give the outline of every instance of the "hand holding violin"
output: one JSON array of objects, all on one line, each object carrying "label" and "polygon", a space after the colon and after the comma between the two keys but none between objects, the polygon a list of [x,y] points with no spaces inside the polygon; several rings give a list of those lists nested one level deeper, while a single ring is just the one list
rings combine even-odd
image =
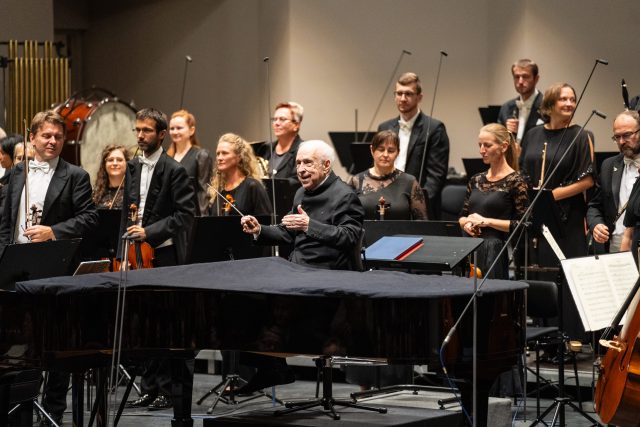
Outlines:
[{"label": "hand holding violin", "polygon": [[28,238],[32,242],[42,242],[51,240],[55,240],[55,236],[51,227],[43,225],[34,225],[29,227],[24,231],[23,235]]},{"label": "hand holding violin", "polygon": [[127,228],[127,232],[131,238],[132,240],[139,241],[144,241],[146,240],[146,236],[145,229],[142,227],[138,225],[132,225]]}]

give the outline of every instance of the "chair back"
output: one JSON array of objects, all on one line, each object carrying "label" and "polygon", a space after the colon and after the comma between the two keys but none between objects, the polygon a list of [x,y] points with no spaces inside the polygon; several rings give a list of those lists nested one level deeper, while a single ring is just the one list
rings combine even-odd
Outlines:
[{"label": "chair back", "polygon": [[548,319],[550,318],[557,317],[559,313],[558,306],[558,289],[556,283],[550,281],[527,280],[529,287],[527,291],[527,316],[534,318]]},{"label": "chair back", "polygon": [[441,200],[441,205],[440,209],[441,213],[441,219],[447,221],[456,221],[459,219],[464,203],[467,187],[464,185],[447,185],[442,189]]}]

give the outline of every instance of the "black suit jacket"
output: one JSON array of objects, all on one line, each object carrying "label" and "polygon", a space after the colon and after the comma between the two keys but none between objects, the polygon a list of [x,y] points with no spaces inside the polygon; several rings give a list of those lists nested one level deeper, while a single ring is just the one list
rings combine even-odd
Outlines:
[{"label": "black suit jacket", "polygon": [[[175,246],[178,263],[182,264],[186,262],[188,245],[188,237],[192,227],[195,211],[194,192],[188,176],[184,167],[163,152],[154,168],[146,200],[141,226],[145,229],[146,241],[154,248],[171,238]],[[140,192],[141,164],[138,157],[128,162],[125,178],[122,215],[120,227],[120,235],[124,234],[128,225],[128,208],[133,202],[139,207],[140,199]]]},{"label": "black suit jacket", "polygon": [[601,171],[598,177],[596,187],[593,196],[588,204],[587,217],[587,222],[591,233],[597,224],[605,224],[612,234],[615,227],[614,221],[617,215],[620,205],[619,194],[622,176],[624,168],[623,153],[603,160]]},{"label": "black suit jacket", "polygon": [[[83,237],[98,224],[98,214],[92,199],[92,190],[88,173],[79,167],[70,164],[60,158],[46,193],[40,224],[51,226],[56,239],[67,239]],[[12,171],[8,182],[2,223],[0,225],[0,247],[14,242],[14,232],[19,215],[20,201],[25,181],[23,164],[18,164]]]},{"label": "black suit jacket", "polygon": [[[508,101],[502,105],[498,117],[498,123],[505,125],[507,120],[515,116],[517,118],[519,114],[516,102],[519,98],[519,97]],[[541,117],[539,110],[543,98],[543,94],[539,92],[532,105],[531,111],[528,117],[523,135],[530,129],[536,126]]]},{"label": "black suit jacket", "polygon": [[[421,112],[414,123],[410,137],[407,153],[407,159],[404,172],[410,174],[419,179],[427,127],[429,127],[429,139],[427,146],[425,162],[420,185],[427,190],[428,197],[428,215],[430,220],[439,219],[440,207],[440,194],[445,184],[448,170],[449,154],[449,139],[444,124],[439,120],[432,118],[429,126],[429,117]],[[378,131],[389,130],[399,133],[399,117],[384,122],[378,126]]]}]

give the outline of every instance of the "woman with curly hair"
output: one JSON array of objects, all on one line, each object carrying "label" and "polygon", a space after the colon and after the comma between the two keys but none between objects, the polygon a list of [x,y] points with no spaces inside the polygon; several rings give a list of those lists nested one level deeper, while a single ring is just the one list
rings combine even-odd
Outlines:
[{"label": "woman with curly hair", "polygon": [[122,208],[123,198],[123,191],[122,187],[125,175],[127,162],[131,157],[123,145],[110,144],[103,149],[101,165],[97,173],[93,194],[93,200],[97,208],[102,209],[118,209]]},{"label": "woman with curly hair", "polygon": [[234,204],[243,214],[260,215],[268,215],[271,211],[271,204],[266,191],[262,183],[257,161],[250,145],[241,137],[232,133],[226,133],[220,137],[216,150],[216,165],[209,190],[209,194],[211,202],[209,209],[209,215],[213,216],[228,215],[240,215],[221,198],[232,198]]}]

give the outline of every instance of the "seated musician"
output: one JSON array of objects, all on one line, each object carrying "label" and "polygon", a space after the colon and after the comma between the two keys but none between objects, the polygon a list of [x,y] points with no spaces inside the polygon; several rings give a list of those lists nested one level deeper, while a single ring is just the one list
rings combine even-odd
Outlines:
[{"label": "seated musician", "polygon": [[130,160],[130,156],[125,147],[121,145],[109,144],[102,152],[102,159],[100,167],[97,173],[93,195],[94,202],[98,208],[105,209],[121,209],[123,201],[123,187],[126,169],[126,162]]},{"label": "seated musician", "polygon": [[241,137],[232,133],[227,133],[220,137],[216,150],[216,164],[213,177],[208,191],[210,203],[208,212],[210,216],[238,215],[237,211],[231,207],[232,203],[240,212],[256,215],[267,215],[271,213],[271,204],[267,193],[262,183],[257,160],[250,145]]},{"label": "seated musician", "polygon": [[[95,206],[91,198],[91,185],[88,173],[79,167],[70,164],[59,157],[64,144],[65,130],[65,121],[60,115],[52,111],[45,111],[35,114],[30,127],[30,140],[33,145],[35,158],[29,162],[28,186],[25,190],[24,164],[19,164],[12,169],[7,188],[3,217],[4,219],[0,225],[0,247],[14,243],[42,242],[50,240],[70,239],[84,236],[97,225],[98,217]],[[67,388],[69,383],[69,373],[50,372],[43,402],[44,407],[56,421],[61,422],[66,405]],[[36,205],[36,215],[32,218],[26,218],[24,204],[28,194],[29,205]]]},{"label": "seated musician", "polygon": [[[524,213],[528,205],[527,184],[524,178],[518,171],[517,144],[514,134],[508,131],[502,124],[490,124],[481,128],[478,138],[479,151],[484,163],[488,165],[489,169],[470,178],[467,189],[462,215],[459,220],[460,227],[469,236],[483,238],[483,245],[477,250],[478,266],[485,275],[490,265],[494,262],[506,239]],[[498,279],[508,279],[508,255],[505,251],[489,276]]]},{"label": "seated musician", "polygon": [[395,163],[400,151],[400,144],[398,135],[389,129],[377,133],[373,138],[371,146],[371,152],[374,162],[373,167],[352,177],[348,182],[355,190],[365,210],[365,219],[427,220],[427,208],[424,195],[415,177],[396,168]]},{"label": "seated musician", "polygon": [[[258,243],[266,244],[287,243],[293,244],[293,250],[290,256],[290,261],[318,268],[351,270],[355,269],[353,253],[361,237],[364,212],[361,202],[351,188],[331,171],[335,156],[333,148],[323,141],[314,140],[303,142],[299,147],[296,158],[297,175],[302,186],[295,194],[292,211],[282,219],[281,224],[270,226],[261,226],[253,216],[244,216],[241,220],[245,232],[254,235]],[[284,358],[280,358],[251,353],[242,353],[241,363],[258,367],[258,372],[247,384],[239,389],[238,393],[250,393],[273,385],[294,382],[294,377]]]}]

